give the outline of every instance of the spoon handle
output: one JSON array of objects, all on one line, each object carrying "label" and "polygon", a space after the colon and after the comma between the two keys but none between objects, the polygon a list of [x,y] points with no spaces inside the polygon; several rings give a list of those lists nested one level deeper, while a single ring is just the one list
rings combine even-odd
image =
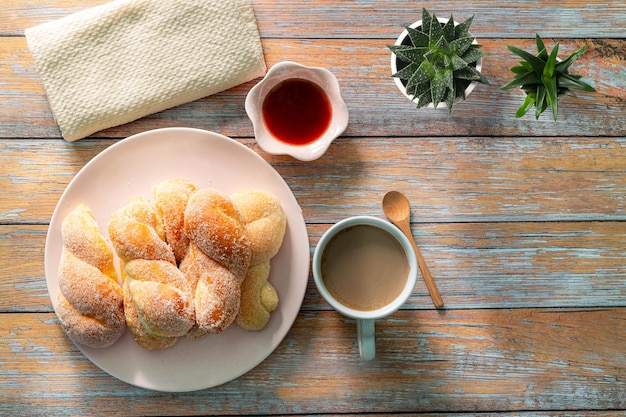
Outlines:
[{"label": "spoon handle", "polygon": [[424,260],[412,234],[409,225],[405,223],[400,224],[396,223],[396,224],[408,238],[411,243],[416,255],[419,267],[432,300],[436,308],[441,308],[444,304],[437,287]]}]

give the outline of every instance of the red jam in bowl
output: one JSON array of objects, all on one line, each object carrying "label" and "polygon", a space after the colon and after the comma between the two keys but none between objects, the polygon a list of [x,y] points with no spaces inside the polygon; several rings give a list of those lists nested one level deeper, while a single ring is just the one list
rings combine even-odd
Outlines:
[{"label": "red jam in bowl", "polygon": [[322,137],[329,126],[332,118],[332,109],[330,101],[323,89],[311,81],[298,78],[283,80],[270,90],[263,102],[262,109],[263,120],[269,132],[280,141],[293,145],[307,145]]}]

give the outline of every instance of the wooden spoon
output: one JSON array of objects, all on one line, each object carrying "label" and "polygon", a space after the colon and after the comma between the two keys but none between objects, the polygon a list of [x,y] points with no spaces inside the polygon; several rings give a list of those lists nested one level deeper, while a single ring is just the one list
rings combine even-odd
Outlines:
[{"label": "wooden spoon", "polygon": [[410,225],[410,204],[407,198],[403,193],[396,191],[389,191],[384,197],[382,203],[383,210],[387,217],[407,236],[411,243],[416,254],[419,267],[433,302],[436,308],[440,308],[444,304],[435,283],[414,239],[411,232]]}]

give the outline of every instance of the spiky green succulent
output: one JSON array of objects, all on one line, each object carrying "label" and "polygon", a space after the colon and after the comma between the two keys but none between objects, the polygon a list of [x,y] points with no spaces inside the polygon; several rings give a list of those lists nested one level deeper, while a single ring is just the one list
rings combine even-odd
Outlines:
[{"label": "spiky green succulent", "polygon": [[570,67],[586,50],[586,45],[577,50],[566,59],[559,62],[557,58],[560,43],[556,43],[551,52],[548,51],[541,37],[536,33],[537,56],[512,46],[506,46],[510,51],[523,59],[518,66],[510,69],[515,75],[513,80],[500,88],[504,90],[519,87],[526,93],[526,98],[516,112],[516,117],[522,117],[534,106],[536,120],[550,106],[555,122],[558,117],[558,101],[567,95],[575,97],[574,89],[592,92],[596,91],[592,86],[582,81],[580,75],[571,74],[568,72]]},{"label": "spiky green succulent", "polygon": [[465,90],[472,81],[488,84],[487,80],[476,68],[477,62],[484,56],[479,45],[473,43],[475,38],[469,32],[473,17],[461,23],[455,25],[454,19],[452,15],[446,24],[440,23],[436,16],[423,9],[421,26],[416,28],[406,27],[411,45],[392,45],[388,46],[400,62],[399,69],[393,76],[401,79],[406,88],[407,94],[418,100],[416,108],[421,108],[432,102],[436,109],[441,102],[445,102],[450,113],[456,100],[465,100]]}]

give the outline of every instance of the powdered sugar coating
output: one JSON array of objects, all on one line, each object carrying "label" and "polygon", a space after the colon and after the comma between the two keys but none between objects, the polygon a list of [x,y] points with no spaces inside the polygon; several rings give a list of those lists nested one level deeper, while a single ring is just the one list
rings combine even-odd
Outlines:
[{"label": "powdered sugar coating", "polygon": [[167,261],[138,259],[128,262],[125,267],[126,276],[125,289],[133,303],[137,315],[147,333],[162,337],[177,337],[185,335],[194,324],[194,309],[191,288],[186,278],[178,268]]},{"label": "powdered sugar coating", "polygon": [[239,211],[249,240],[250,240],[252,253],[250,265],[256,265],[274,257],[281,247],[286,228],[286,215],[279,199],[274,195],[267,192],[255,190],[244,190],[231,195],[231,199]]},{"label": "powdered sugar coating", "polygon": [[176,263],[174,254],[170,246],[164,241],[165,235],[162,220],[157,216],[156,208],[152,202],[143,197],[137,197],[130,200],[128,204],[112,213],[109,219],[108,232],[116,252],[120,259],[125,262],[135,259],[165,260],[171,263]]},{"label": "powdered sugar coating", "polygon": [[276,255],[281,247],[286,230],[286,215],[278,197],[270,193],[257,190],[244,190],[231,195],[231,199],[241,214],[245,229],[251,244],[252,254],[250,267],[243,281],[240,308],[237,319],[237,324],[247,330],[262,330],[270,319],[270,312],[275,309],[278,303],[278,296],[272,285],[267,281],[270,273],[270,259]]},{"label": "powdered sugar coating", "polygon": [[244,276],[250,263],[251,255],[251,247],[244,227],[239,212],[230,199],[219,192],[210,188],[199,189],[190,199],[185,211],[185,231],[191,240],[208,256],[223,266],[241,280]]},{"label": "powdered sugar coating", "polygon": [[220,333],[234,321],[239,309],[241,293],[241,280],[223,266],[207,255],[192,241],[187,254],[181,263],[180,268],[196,288],[194,301],[196,326],[189,335],[193,338],[198,338],[208,333]]},{"label": "powdered sugar coating", "polygon": [[[252,307],[242,308],[242,283],[252,261],[259,264],[274,256],[280,247],[286,226],[285,214],[277,197],[265,192],[247,191],[234,194],[232,199],[213,189],[198,189],[187,180],[179,179],[160,182],[153,187],[154,203],[143,197],[136,197],[110,215],[108,227],[109,235],[120,260],[124,285],[114,290],[105,290],[103,286],[109,278],[117,283],[117,275],[113,266],[113,251],[98,231],[93,217],[79,218],[68,216],[67,223],[74,225],[67,231],[68,245],[82,253],[81,257],[65,255],[61,263],[68,273],[94,276],[101,281],[92,284],[59,282],[65,291],[73,295],[67,299],[62,289],[59,296],[59,312],[74,329],[79,325],[72,318],[80,310],[85,318],[82,333],[93,339],[109,340],[112,332],[122,332],[127,325],[137,343],[145,349],[162,349],[173,345],[182,334],[196,339],[210,333],[220,333],[235,321],[238,314],[252,312],[257,316],[247,318],[263,324],[247,325],[248,329],[264,327],[272,307],[279,301],[269,282],[259,285],[256,279],[249,282],[254,289],[245,304]],[[116,305],[117,312],[104,317],[94,315],[101,308],[111,312],[110,305]],[[73,265],[85,260],[99,266],[90,268]],[[263,303],[259,297],[263,294],[270,302]],[[104,341],[89,342],[105,346]],[[99,249],[85,251],[86,246]],[[73,340],[85,341],[74,335]],[[233,203],[236,198],[242,208]],[[178,256],[173,250],[178,245]]]},{"label": "powdered sugar coating", "polygon": [[165,240],[171,247],[178,263],[182,260],[186,253],[189,245],[189,239],[184,230],[184,213],[189,199],[196,190],[196,186],[189,181],[184,179],[174,179],[160,182],[153,187],[152,191],[157,211],[157,215],[161,217],[164,228]]},{"label": "powdered sugar coating", "polygon": [[173,346],[178,341],[178,337],[165,337],[151,334],[143,324],[139,316],[135,307],[135,304],[131,296],[130,285],[131,280],[126,279],[124,282],[123,290],[124,296],[124,311],[127,325],[138,345],[148,350],[153,350],[162,349]]},{"label": "powdered sugar coating", "polygon": [[99,231],[99,227],[92,214],[90,209],[84,204],[79,204],[74,210],[67,215],[62,224],[62,234],[63,244],[67,249],[81,260],[93,266],[112,279],[117,281],[118,277],[114,267],[112,249],[104,237]]},{"label": "powdered sugar coating", "polygon": [[269,259],[261,263],[250,267],[243,282],[241,294],[241,299],[240,310],[236,319],[237,324],[242,328],[248,330],[260,330],[265,327],[270,317],[270,312],[276,308],[279,300],[275,290],[271,284],[267,281],[270,273],[270,261]]},{"label": "powdered sugar coating", "polygon": [[66,217],[62,224],[63,249],[59,266],[59,290],[56,311],[63,329],[70,339],[77,343],[96,348],[110,346],[123,334],[125,327],[122,290],[117,281],[117,275],[113,266],[113,252],[100,232],[89,208],[82,203]]},{"label": "powdered sugar coating", "polygon": [[124,303],[124,309],[127,325],[138,344],[148,350],[159,349],[171,346],[176,342],[178,337],[186,333],[193,324],[194,316],[191,289],[185,277],[176,267],[176,260],[173,250],[165,241],[165,231],[161,217],[157,213],[156,205],[145,197],[134,197],[128,204],[112,213],[109,220],[109,236],[122,263]]}]

